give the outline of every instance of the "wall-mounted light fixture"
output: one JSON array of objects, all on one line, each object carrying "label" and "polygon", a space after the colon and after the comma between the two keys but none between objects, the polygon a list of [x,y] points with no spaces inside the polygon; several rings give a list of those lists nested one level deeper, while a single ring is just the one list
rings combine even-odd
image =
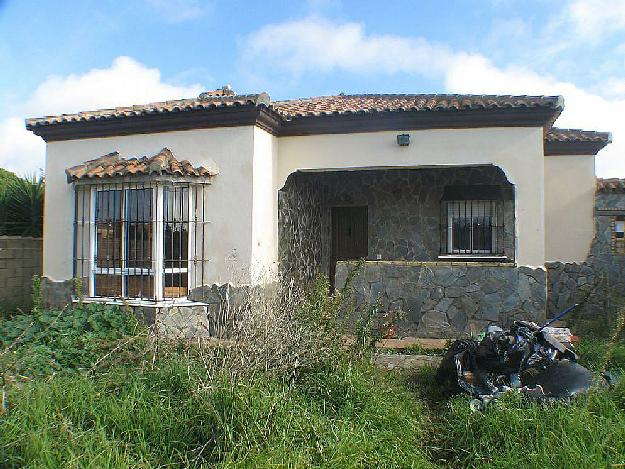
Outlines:
[{"label": "wall-mounted light fixture", "polygon": [[410,135],[408,134],[398,134],[397,137],[397,142],[399,146],[409,146],[410,142]]}]

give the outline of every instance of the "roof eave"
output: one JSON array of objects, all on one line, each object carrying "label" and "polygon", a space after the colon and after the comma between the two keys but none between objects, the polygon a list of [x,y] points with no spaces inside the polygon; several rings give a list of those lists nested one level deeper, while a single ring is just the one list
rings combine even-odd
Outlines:
[{"label": "roof eave", "polygon": [[545,141],[544,146],[544,155],[585,155],[594,156],[605,147],[612,142],[611,135],[608,139],[600,141]]},{"label": "roof eave", "polygon": [[286,121],[270,106],[260,99],[258,103],[229,107],[180,111],[173,111],[134,116],[102,117],[96,119],[51,123],[36,123],[27,119],[26,128],[47,141],[55,141],[195,129],[255,125],[277,136],[288,136],[337,133],[355,133],[388,130],[408,130],[454,128],[505,127],[538,127],[549,128],[560,112],[560,108],[549,106],[521,107],[490,109],[441,110],[410,110],[358,112],[317,116],[302,116]]},{"label": "roof eave", "polygon": [[496,127],[544,127],[549,125],[559,111],[553,108],[535,107],[533,108],[514,108],[431,111],[402,111],[358,112],[332,115],[312,116],[301,116],[285,122],[280,131],[280,135],[289,136],[321,134],[356,133],[389,130],[400,131],[405,130],[471,128]]},{"label": "roof eave", "polygon": [[157,113],[147,115],[112,117],[87,120],[55,123],[42,123],[34,125],[27,120],[26,128],[47,141],[56,141],[115,136],[208,128],[256,125],[266,128],[269,121],[275,121],[277,127],[279,118],[275,112],[269,111],[265,104],[249,104],[237,106],[185,111],[177,111]]}]

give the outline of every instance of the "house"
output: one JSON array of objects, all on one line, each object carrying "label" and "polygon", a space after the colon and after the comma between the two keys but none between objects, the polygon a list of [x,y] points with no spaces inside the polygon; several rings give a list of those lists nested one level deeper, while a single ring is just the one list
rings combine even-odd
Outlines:
[{"label": "house", "polygon": [[547,312],[550,317],[573,303],[581,304],[581,318],[609,327],[606,315],[615,318],[622,308],[625,288],[625,179],[611,178],[613,179],[597,179],[595,199],[595,234],[587,258],[582,262],[550,262],[546,264],[548,275],[548,299]]},{"label": "house", "polygon": [[207,311],[223,289],[272,284],[280,277],[305,283],[321,272],[341,287],[357,259],[367,259],[352,284],[359,302],[380,301],[382,309],[402,313],[402,335],[451,336],[473,331],[490,320],[508,321],[520,317],[544,319],[547,301],[546,262],[584,262],[594,236],[594,156],[611,141],[609,133],[558,129],[553,126],[564,107],[560,96],[412,95],[339,95],[273,102],[267,94],[237,95],[228,86],[193,98],[26,120],[26,127],[47,142],[44,242],[44,293],[50,305],[70,301],[71,279],[80,279],[85,301],[125,302],[140,308],[153,308],[165,316],[171,308]]}]

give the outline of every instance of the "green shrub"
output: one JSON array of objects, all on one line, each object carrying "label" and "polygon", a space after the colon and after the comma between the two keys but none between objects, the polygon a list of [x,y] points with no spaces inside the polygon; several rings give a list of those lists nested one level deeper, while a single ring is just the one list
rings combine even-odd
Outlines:
[{"label": "green shrub", "polygon": [[2,191],[0,191],[0,234],[4,235],[25,236],[42,236],[43,222],[44,178],[34,176],[27,179],[19,178],[9,180]]},{"label": "green shrub", "polygon": [[0,319],[0,368],[6,374],[30,377],[45,375],[54,372],[87,369],[122,337],[136,332],[138,325],[136,320],[132,315],[114,307],[91,304],[80,308],[57,311],[44,310],[35,314],[20,314],[7,319]]},{"label": "green shrub", "polygon": [[17,175],[10,171],[0,168],[0,195],[2,194],[8,185],[14,182],[20,178]]}]

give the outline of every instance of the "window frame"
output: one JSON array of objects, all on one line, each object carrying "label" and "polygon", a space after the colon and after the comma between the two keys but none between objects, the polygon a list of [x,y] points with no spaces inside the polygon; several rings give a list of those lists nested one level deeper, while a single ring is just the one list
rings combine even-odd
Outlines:
[{"label": "window frame", "polygon": [[[490,249],[474,249],[474,232],[475,220],[481,216],[485,218],[489,217],[493,219],[497,213],[495,206],[498,202],[495,200],[450,200],[445,202],[447,203],[447,254],[457,254],[464,255],[483,254],[492,255],[497,253],[495,248],[497,233],[497,224],[490,223]],[[470,249],[454,249],[454,220],[463,218],[470,220],[469,233],[469,239]],[[460,211],[450,210],[450,206],[459,206],[464,203],[464,214],[460,215]],[[484,210],[473,213],[474,205],[482,206]],[[471,205],[469,216],[467,218],[466,208],[467,203]],[[489,207],[489,212],[487,216],[485,207]]]},{"label": "window frame", "polygon": [[[625,255],[625,215],[615,215],[610,218],[610,245],[612,254],[620,256]],[[623,230],[617,230],[617,225],[623,224]]]},{"label": "window frame", "polygon": [[[192,255],[192,250],[195,243],[195,230],[191,229],[192,216],[196,217],[193,196],[192,184],[187,181],[173,181],[166,183],[151,183],[147,186],[140,182],[131,182],[90,185],[88,189],[90,198],[89,241],[89,266],[88,297],[106,301],[112,301],[121,299],[135,301],[188,301],[188,294],[191,287],[195,262]],[[151,198],[152,207],[150,224],[152,225],[152,250],[150,264],[151,268],[137,267],[126,267],[127,257],[126,253],[127,219],[126,192],[133,190],[151,189],[152,193]],[[97,235],[96,206],[98,192],[107,192],[117,190],[122,191],[121,204],[121,254],[121,267],[100,267],[96,265],[97,253]],[[165,268],[165,227],[167,223],[164,219],[165,188],[176,187],[186,188],[187,227],[188,237],[186,249],[187,255],[186,259],[187,267],[171,267]],[[145,275],[153,277],[152,297],[131,297],[127,295],[126,277],[133,274]],[[121,277],[121,293],[119,297],[96,295],[96,275],[108,275]],[[185,295],[177,297],[165,297],[165,278],[166,274],[185,274],[187,286]]]},{"label": "window frame", "polygon": [[[161,215],[158,219],[162,220],[162,225],[160,229],[160,235],[162,238],[162,246],[160,251],[162,265],[160,270],[161,274],[161,286],[160,291],[164,299],[176,298],[185,299],[188,297],[189,290],[192,277],[192,248],[195,242],[195,230],[191,230],[191,216],[194,212],[192,192],[192,188],[190,184],[179,184],[181,191],[187,190],[186,198],[187,216],[186,221],[174,222],[174,224],[179,223],[186,223],[187,227],[187,253],[186,260],[182,259],[177,261],[171,260],[174,262],[181,262],[186,261],[188,267],[166,267],[165,263],[169,260],[165,258],[165,227],[168,222],[164,220],[165,206],[165,189],[175,186],[173,184],[161,186]],[[186,274],[187,294],[181,297],[165,297],[166,279],[167,274]],[[180,201],[185,199],[181,196]]]},{"label": "window frame", "polygon": [[[473,256],[477,257],[490,256],[498,256],[501,254],[496,250],[498,232],[497,234],[498,225],[496,221],[498,213],[498,205],[502,201],[494,199],[492,200],[476,199],[458,200],[447,200],[442,202],[446,204],[447,226],[445,254],[448,256]],[[495,223],[491,223],[490,229],[491,241],[491,245],[490,249],[474,249],[474,220],[480,216],[485,218],[488,216],[491,220],[495,219]],[[454,221],[460,218],[470,218],[471,221],[469,230],[470,242],[470,249],[454,249]],[[465,207],[464,213],[453,210],[453,206],[459,206],[464,203]],[[474,208],[474,204],[485,207],[482,211],[478,209],[476,214],[473,213]],[[466,207],[469,203],[471,206],[470,216],[467,216]],[[489,210],[487,216],[486,206]]]}]

